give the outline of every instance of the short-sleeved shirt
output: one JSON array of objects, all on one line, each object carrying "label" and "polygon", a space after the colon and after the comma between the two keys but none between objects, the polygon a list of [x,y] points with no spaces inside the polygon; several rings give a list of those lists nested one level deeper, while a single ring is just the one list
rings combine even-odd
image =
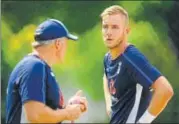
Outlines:
[{"label": "short-sleeved shirt", "polygon": [[138,121],[138,120],[146,110],[148,107],[151,100],[152,92],[151,84],[152,85],[161,75],[161,74],[155,67],[151,65],[144,55],[133,45],[129,45],[121,55],[116,58],[117,59],[112,60],[110,53],[107,53],[104,58],[104,70],[108,81],[108,85],[111,96],[112,102],[112,108],[111,106],[112,112],[110,122],[111,123],[134,123]]},{"label": "short-sleeved shirt", "polygon": [[23,105],[30,100],[37,101],[43,103],[49,107],[55,110],[56,109],[62,109],[63,105],[63,96],[59,86],[58,85],[55,76],[50,67],[47,63],[35,55],[27,55],[19,62],[13,70],[9,78],[8,87],[7,87],[6,108],[6,123],[26,123],[28,122],[25,115]]}]

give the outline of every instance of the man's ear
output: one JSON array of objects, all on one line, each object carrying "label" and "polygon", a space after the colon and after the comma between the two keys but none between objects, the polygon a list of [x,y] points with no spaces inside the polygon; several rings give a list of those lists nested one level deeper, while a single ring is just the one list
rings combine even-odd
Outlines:
[{"label": "man's ear", "polygon": [[129,34],[130,30],[131,30],[129,26],[127,26],[126,30],[126,34]]},{"label": "man's ear", "polygon": [[57,49],[61,49],[62,45],[63,45],[61,41],[60,43],[60,40],[56,40],[55,43],[55,48]]}]

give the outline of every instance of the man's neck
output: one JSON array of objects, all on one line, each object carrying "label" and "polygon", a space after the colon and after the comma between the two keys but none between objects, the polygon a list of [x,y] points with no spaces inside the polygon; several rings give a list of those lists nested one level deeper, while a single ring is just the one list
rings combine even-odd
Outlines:
[{"label": "man's neck", "polygon": [[112,59],[113,60],[120,56],[125,50],[129,44],[130,43],[125,42],[123,42],[116,47],[109,50],[111,55]]},{"label": "man's neck", "polygon": [[42,51],[34,50],[33,51],[31,54],[36,55],[44,61],[51,67],[52,65],[52,63],[49,59],[48,54],[47,56],[46,51],[45,53],[44,51],[42,55]]}]

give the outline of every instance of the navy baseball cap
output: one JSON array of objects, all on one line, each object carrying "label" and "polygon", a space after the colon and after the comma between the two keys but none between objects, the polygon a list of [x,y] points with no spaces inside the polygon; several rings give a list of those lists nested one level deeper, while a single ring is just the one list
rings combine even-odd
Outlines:
[{"label": "navy baseball cap", "polygon": [[65,25],[60,21],[55,19],[47,19],[47,20],[43,22],[39,25],[35,31],[34,37],[35,41],[38,45],[39,42],[39,44],[43,43],[43,41],[51,40],[63,37],[65,37],[72,40],[76,41],[78,38],[78,37],[70,33],[69,32]]}]

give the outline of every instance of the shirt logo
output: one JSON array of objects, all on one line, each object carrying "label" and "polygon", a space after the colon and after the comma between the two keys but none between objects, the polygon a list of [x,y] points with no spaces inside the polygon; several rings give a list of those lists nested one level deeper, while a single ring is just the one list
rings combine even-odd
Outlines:
[{"label": "shirt logo", "polygon": [[109,83],[110,84],[109,89],[110,93],[113,95],[117,94],[116,93],[116,89],[114,85],[114,83],[115,83],[113,79],[111,79]]}]

